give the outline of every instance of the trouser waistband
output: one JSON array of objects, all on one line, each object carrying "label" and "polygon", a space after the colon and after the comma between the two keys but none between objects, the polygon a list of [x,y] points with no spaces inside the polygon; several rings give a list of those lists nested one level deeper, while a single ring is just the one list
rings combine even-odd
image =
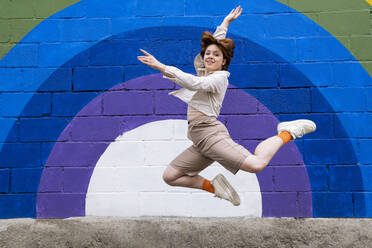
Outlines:
[{"label": "trouser waistband", "polygon": [[189,121],[188,122],[189,125],[193,125],[201,122],[208,121],[214,121],[218,119],[214,116],[201,116],[203,117],[198,117],[193,119]]}]

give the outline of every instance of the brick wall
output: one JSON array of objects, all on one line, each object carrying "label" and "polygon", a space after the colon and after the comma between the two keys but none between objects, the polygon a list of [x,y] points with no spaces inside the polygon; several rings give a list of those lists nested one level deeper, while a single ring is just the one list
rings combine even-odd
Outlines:
[{"label": "brick wall", "polygon": [[[63,217],[93,215],[141,216],[146,215],[206,216],[320,217],[372,217],[370,140],[371,106],[371,22],[370,7],[365,1],[314,1],[310,6],[306,0],[236,2],[186,0],[182,1],[52,1],[29,1],[6,1],[1,9],[0,30],[0,103],[1,143],[0,166],[0,218],[29,217]],[[222,21],[225,14],[239,3],[244,7],[243,15],[230,26],[228,34],[236,43],[235,56],[230,67],[229,87],[220,118],[226,125],[233,139],[251,151],[262,140],[275,134],[276,124],[280,121],[301,118],[313,119],[318,125],[318,131],[282,148],[266,169],[257,175],[241,172],[234,177],[216,163],[203,174],[210,179],[218,172],[225,173],[241,195],[244,204],[237,208],[197,190],[179,189],[168,186],[161,180],[161,173],[173,157],[189,145],[185,132],[186,104],[167,94],[179,86],[164,79],[155,71],[140,64],[136,59],[139,47],[149,51],[165,64],[174,65],[193,74],[192,60],[199,51],[200,35],[204,30],[213,31]]]}]

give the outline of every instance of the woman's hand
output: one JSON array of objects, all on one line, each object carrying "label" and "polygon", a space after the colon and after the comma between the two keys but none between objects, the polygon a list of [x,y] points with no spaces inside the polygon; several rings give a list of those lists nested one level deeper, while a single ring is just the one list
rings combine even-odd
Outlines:
[{"label": "woman's hand", "polygon": [[242,9],[239,5],[237,8],[232,10],[225,18],[224,20],[225,20],[229,23],[230,23],[235,20],[241,15],[243,8]]},{"label": "woman's hand", "polygon": [[153,56],[144,50],[142,49],[139,50],[144,53],[147,56],[137,56],[138,60],[147,65],[153,68],[154,69],[161,71],[163,73],[164,73],[165,67],[165,65],[161,63]]},{"label": "woman's hand", "polygon": [[237,8],[232,10],[224,19],[223,23],[220,25],[222,26],[226,28],[227,28],[230,23],[235,20],[241,15],[243,8],[242,9],[239,5]]}]

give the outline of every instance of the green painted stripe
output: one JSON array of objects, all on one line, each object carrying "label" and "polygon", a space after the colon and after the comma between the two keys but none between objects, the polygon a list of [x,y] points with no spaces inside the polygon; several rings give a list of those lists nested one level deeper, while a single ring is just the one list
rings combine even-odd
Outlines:
[{"label": "green painted stripe", "polygon": [[316,0],[277,0],[277,1],[287,5],[303,14],[325,29],[341,42],[351,53],[362,65],[370,75],[372,78],[372,67],[370,62],[372,62],[372,46],[370,46],[372,39],[372,7],[364,0]]},{"label": "green painted stripe", "polygon": [[0,59],[2,59],[22,38],[45,19],[61,10],[82,0],[15,0],[0,0]]}]

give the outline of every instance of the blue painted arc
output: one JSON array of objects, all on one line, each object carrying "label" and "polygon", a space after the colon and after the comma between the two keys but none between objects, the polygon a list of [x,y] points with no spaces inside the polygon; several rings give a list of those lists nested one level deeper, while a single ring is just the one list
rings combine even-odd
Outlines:
[{"label": "blue painted arc", "polygon": [[[118,35],[132,32],[132,34],[140,32],[138,30],[147,28],[156,30],[162,27],[166,30],[170,26],[178,27],[186,25],[195,30],[203,30],[207,28],[206,22],[211,23],[197,17],[177,18],[138,18],[135,23],[132,18],[119,18],[113,17],[112,22],[112,29],[110,35]],[[257,26],[265,27],[264,18],[258,16],[255,18],[245,17],[246,25],[237,25],[232,27],[229,32],[234,36],[258,45],[278,57],[291,65],[293,61],[293,57],[289,49],[282,49],[290,44],[282,41],[282,39],[270,38],[258,35],[257,30],[249,28],[252,21]],[[75,37],[82,40],[71,46],[67,44],[61,44],[57,50],[55,46],[41,43],[42,62],[41,66],[52,66],[57,68],[56,71],[63,67],[68,61],[71,61],[80,56],[86,51],[99,44],[107,38],[107,33],[94,34],[95,41],[91,42],[84,42],[84,37]],[[298,21],[309,32],[309,36],[313,35],[326,37],[327,44],[318,44],[320,49],[313,51],[316,56],[323,51],[330,45],[336,48],[335,58],[347,58],[351,61],[356,61],[344,47],[333,37],[332,37],[318,26],[305,18],[301,14],[297,13],[298,15],[293,16],[294,21]],[[38,39],[42,41],[47,39],[45,34],[49,32],[50,36],[57,35],[57,28],[53,29],[49,26],[42,22],[23,39],[22,42],[34,41]],[[78,13],[80,7],[91,8],[95,8],[95,1],[82,1],[56,14],[48,19],[53,19],[62,16],[67,16],[72,13]],[[6,66],[11,63],[17,66],[17,62],[25,47],[18,45],[0,61],[0,66]],[[315,87],[319,86],[317,82],[317,76],[312,72],[303,67],[296,66],[295,71],[310,82]],[[371,79],[360,64],[356,62],[357,66],[353,65],[354,75],[364,78],[362,84],[370,83]],[[54,73],[50,72],[39,76],[31,85],[35,91],[48,81]],[[308,45],[311,40],[310,38],[297,43],[296,50],[302,54],[307,54]],[[115,12],[118,2],[112,1],[106,5],[105,13]],[[345,64],[344,67],[337,67],[334,72],[341,75],[351,64]],[[331,108],[334,101],[335,100],[324,94],[325,101],[328,102]],[[346,138],[352,132],[349,126],[344,125]],[[187,35],[181,28],[181,32],[173,32],[174,36]],[[286,18],[283,14],[283,20],[277,19],[279,25],[284,24]],[[266,4],[272,3],[274,9],[277,4],[275,1],[267,0]],[[56,141],[62,126],[60,126],[54,136]],[[361,82],[359,78],[351,78],[352,82]],[[105,86],[108,88],[116,83],[110,82]],[[2,155],[8,150],[3,146]],[[90,100],[86,98],[81,107]],[[350,145],[351,151],[357,156],[352,146]],[[304,158],[311,156],[305,152]],[[265,100],[260,100],[266,105],[271,105],[265,102]],[[76,22],[76,28],[79,28],[79,22]],[[11,132],[13,127],[9,127],[9,135]],[[92,18],[99,17],[92,14]],[[29,103],[23,103],[25,107]],[[343,125],[343,119],[339,122]],[[256,96],[259,100],[261,96]]]}]

